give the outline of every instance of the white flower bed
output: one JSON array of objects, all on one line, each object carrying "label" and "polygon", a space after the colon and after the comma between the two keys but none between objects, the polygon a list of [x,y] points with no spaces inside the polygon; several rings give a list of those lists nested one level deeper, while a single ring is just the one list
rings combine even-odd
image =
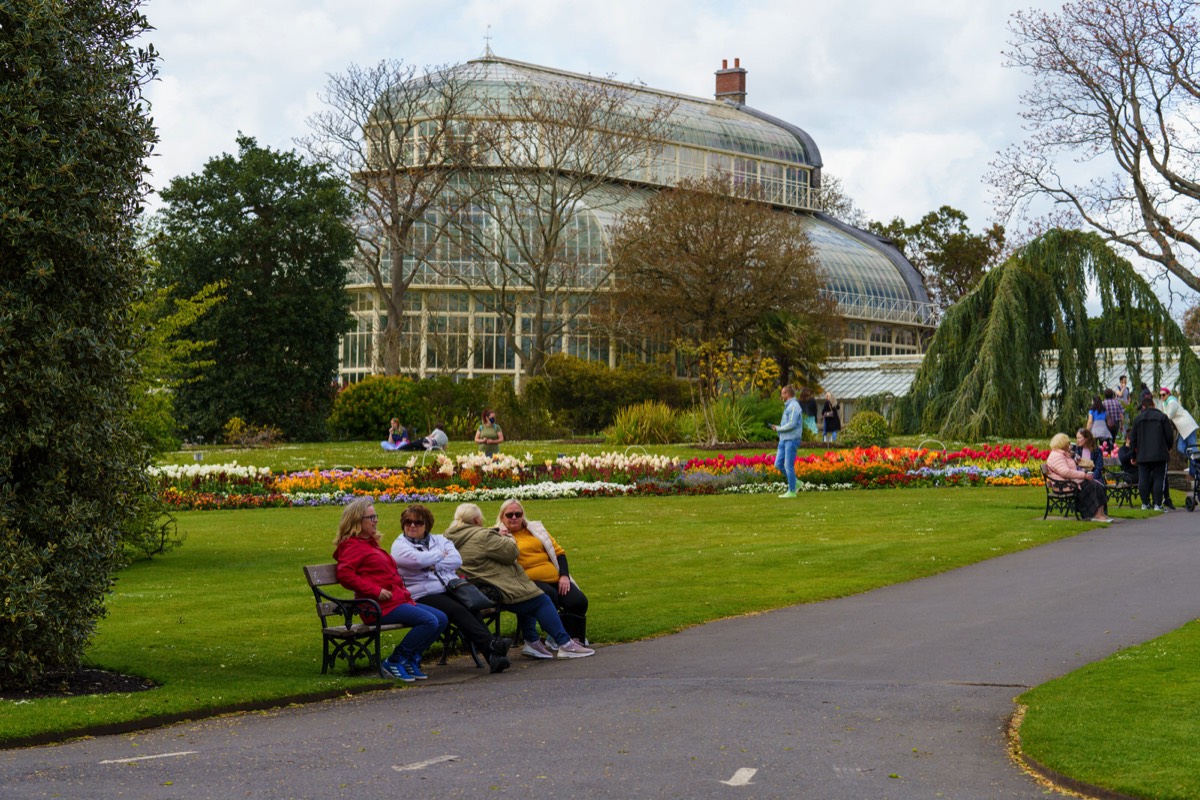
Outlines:
[{"label": "white flower bed", "polygon": [[[725,488],[721,493],[736,494],[759,494],[782,493],[787,491],[787,482],[774,482],[772,483],[744,484]],[[850,490],[856,488],[855,484],[849,483],[841,483],[828,485],[803,482],[797,482],[796,492],[816,492]]]},{"label": "white flower bed", "polygon": [[236,461],[224,464],[210,464],[170,465],[159,467],[151,466],[148,471],[152,477],[166,477],[172,480],[214,477],[224,474],[233,477],[244,477],[248,478],[269,477],[272,473],[271,469],[267,467],[239,466]]}]

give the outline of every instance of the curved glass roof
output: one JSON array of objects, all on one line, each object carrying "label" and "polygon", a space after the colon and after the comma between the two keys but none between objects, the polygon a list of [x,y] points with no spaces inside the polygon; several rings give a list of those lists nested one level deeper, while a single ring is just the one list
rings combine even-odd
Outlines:
[{"label": "curved glass roof", "polygon": [[787,124],[761,114],[750,113],[726,102],[686,96],[665,91],[488,56],[452,68],[442,73],[447,79],[452,77],[471,82],[472,93],[481,100],[473,110],[477,113],[483,113],[482,102],[500,101],[499,108],[503,111],[503,102],[514,93],[514,87],[536,84],[552,85],[567,82],[599,83],[626,90],[629,113],[635,115],[660,103],[675,103],[675,110],[671,117],[672,129],[666,141],[808,166],[820,166],[820,156],[807,135]]}]

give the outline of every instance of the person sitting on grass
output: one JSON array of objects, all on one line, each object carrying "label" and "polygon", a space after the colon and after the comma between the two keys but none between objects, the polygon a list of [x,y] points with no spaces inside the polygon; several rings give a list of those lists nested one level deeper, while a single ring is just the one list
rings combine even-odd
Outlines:
[{"label": "person sitting on grass", "polygon": [[1107,494],[1104,485],[1098,482],[1090,472],[1079,469],[1070,453],[1070,441],[1066,433],[1057,433],[1050,441],[1050,452],[1046,462],[1047,471],[1050,478],[1062,482],[1070,481],[1078,485],[1077,509],[1084,521],[1111,522],[1112,518],[1107,515]]},{"label": "person sitting on grass", "polygon": [[463,560],[462,570],[468,579],[492,586],[500,595],[500,609],[516,613],[525,641],[524,656],[540,659],[550,659],[556,657],[540,641],[536,630],[539,624],[558,645],[557,658],[577,658],[594,655],[593,650],[573,640],[565,629],[551,600],[526,574],[518,563],[520,550],[508,529],[483,527],[483,513],[476,504],[464,503],[457,507],[453,522],[444,535],[455,545]]},{"label": "person sitting on grass", "polygon": [[409,432],[400,422],[398,418],[392,418],[390,422],[390,427],[387,440],[380,443],[384,450],[390,451],[403,450],[405,445],[409,444]]},{"label": "person sitting on grass", "polygon": [[355,498],[344,510],[334,542],[337,579],[343,587],[354,592],[356,598],[377,600],[380,612],[369,609],[359,612],[365,624],[397,624],[409,626],[410,630],[380,667],[390,675],[405,682],[429,678],[421,669],[420,662],[426,648],[435,641],[448,624],[447,615],[435,608],[417,605],[406,588],[391,555],[381,547],[378,520],[371,496]]},{"label": "person sitting on grass", "polygon": [[471,610],[447,591],[447,585],[458,577],[457,572],[463,560],[454,545],[443,536],[431,533],[435,517],[425,505],[413,504],[406,508],[401,517],[402,533],[392,545],[391,554],[406,586],[419,605],[429,606],[443,612],[457,627],[480,655],[487,659],[492,673],[498,673],[511,666],[507,654],[512,643],[510,639],[493,637],[478,611]]},{"label": "person sitting on grass", "polygon": [[448,445],[448,437],[444,431],[445,423],[436,423],[428,436],[409,443],[396,449],[407,451],[420,450],[430,451],[436,449],[445,450]]}]

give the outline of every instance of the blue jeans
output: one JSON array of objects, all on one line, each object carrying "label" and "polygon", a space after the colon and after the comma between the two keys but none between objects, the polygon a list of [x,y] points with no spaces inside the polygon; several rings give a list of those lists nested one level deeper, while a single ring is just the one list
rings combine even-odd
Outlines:
[{"label": "blue jeans", "polygon": [[449,618],[441,611],[430,606],[406,604],[397,606],[382,617],[381,624],[400,624],[409,626],[410,630],[395,648],[387,660],[392,662],[419,659],[425,651],[437,638],[446,627]]},{"label": "blue jeans", "polygon": [[[1176,441],[1178,452],[1187,457],[1187,449],[1196,447],[1197,443],[1197,431],[1194,431],[1186,437],[1178,437]],[[1188,462],[1188,468],[1190,476],[1194,479],[1198,478],[1195,463],[1189,457]]]},{"label": "blue jeans", "polygon": [[569,642],[571,638],[563,626],[553,602],[547,595],[540,591],[536,597],[516,603],[503,603],[502,608],[516,613],[525,642],[538,641],[537,625],[540,624],[543,630],[561,646]]},{"label": "blue jeans", "polygon": [[794,439],[780,439],[778,446],[775,467],[787,477],[788,492],[795,492],[796,484],[795,463],[799,441]]}]

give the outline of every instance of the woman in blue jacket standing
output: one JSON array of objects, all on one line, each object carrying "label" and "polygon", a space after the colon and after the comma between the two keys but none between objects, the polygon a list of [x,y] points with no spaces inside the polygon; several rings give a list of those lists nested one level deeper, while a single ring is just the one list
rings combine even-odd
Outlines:
[{"label": "woman in blue jacket standing", "polygon": [[775,466],[787,479],[787,491],[779,497],[784,498],[796,498],[796,486],[795,463],[798,448],[802,435],[802,413],[793,389],[789,384],[780,389],[781,398],[784,403],[784,408],[780,424],[770,426],[778,433],[779,441]]}]

